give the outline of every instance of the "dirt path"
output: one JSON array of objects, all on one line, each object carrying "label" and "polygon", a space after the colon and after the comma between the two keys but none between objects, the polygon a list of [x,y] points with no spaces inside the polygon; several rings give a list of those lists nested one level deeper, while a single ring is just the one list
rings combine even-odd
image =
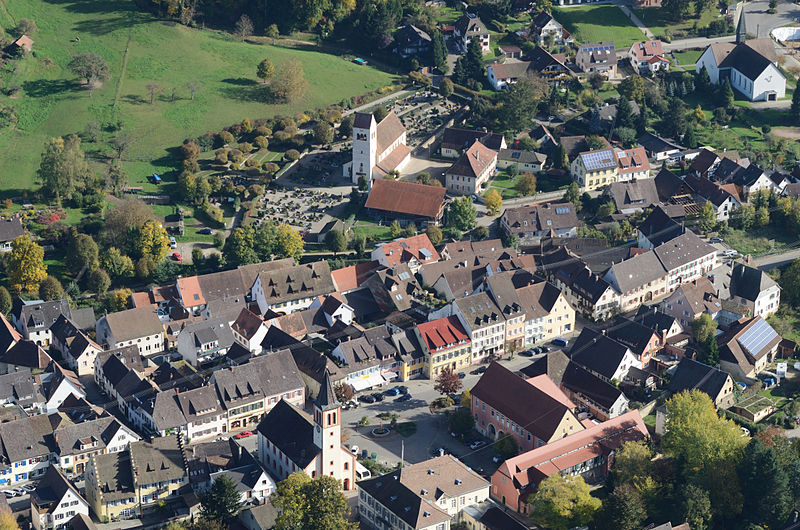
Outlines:
[{"label": "dirt path", "polygon": [[116,116],[117,105],[119,100],[123,82],[126,73],[129,51],[132,39],[133,30],[134,26],[135,12],[131,12],[130,19],[130,28],[125,50],[122,58],[122,62],[112,107],[112,114]]},{"label": "dirt path", "polygon": [[800,140],[800,127],[780,127],[778,128],[773,128],[772,132],[777,136],[794,140]]}]

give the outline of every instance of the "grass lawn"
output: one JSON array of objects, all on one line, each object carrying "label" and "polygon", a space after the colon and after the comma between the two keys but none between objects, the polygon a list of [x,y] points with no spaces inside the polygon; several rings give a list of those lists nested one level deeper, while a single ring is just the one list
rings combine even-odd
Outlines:
[{"label": "grass lawn", "polygon": [[778,311],[767,318],[768,323],[784,338],[800,343],[800,313],[789,306],[781,304]]},{"label": "grass lawn", "polygon": [[695,65],[697,61],[703,52],[703,50],[695,49],[691,49],[689,50],[677,51],[672,53],[676,63],[682,66],[691,66]]},{"label": "grass lawn", "polygon": [[[737,250],[743,255],[750,254],[754,256],[766,254],[772,251],[778,251],[788,243],[794,241],[792,234],[788,234],[783,231],[777,230],[770,226],[763,228],[752,228],[748,231],[732,229],[725,233],[724,237],[726,242],[733,248]],[[774,245],[769,242],[774,239]]]},{"label": "grass lawn", "polygon": [[357,220],[353,227],[353,233],[356,235],[364,235],[368,240],[379,241],[385,241],[391,239],[391,232],[389,226],[382,226],[370,221],[362,220]]},{"label": "grass lawn", "polygon": [[686,31],[694,26],[696,21],[699,28],[707,27],[710,22],[716,18],[722,18],[717,9],[712,6],[705,10],[699,19],[695,18],[690,18],[686,20],[677,22],[672,19],[664,8],[631,9],[650,31],[658,37],[663,37],[668,28],[673,38],[682,38]]},{"label": "grass lawn", "polygon": [[581,43],[589,43],[607,41],[613,41],[616,48],[629,48],[633,42],[644,40],[644,35],[625,15],[620,9],[612,5],[589,5],[577,7],[571,7],[564,9],[553,9],[553,14],[556,19],[567,28],[577,41]]},{"label": "grass lawn", "polygon": [[[14,20],[32,18],[40,29],[34,36],[34,53],[16,63],[16,72],[0,71],[0,89],[19,84],[23,93],[15,99],[0,94],[0,105],[13,105],[20,120],[14,130],[0,131],[0,197],[21,195],[21,191],[35,187],[35,174],[46,138],[82,131],[87,123],[95,122],[104,127],[120,120],[134,141],[123,161],[132,185],[145,185],[145,192],[155,191],[143,179],[154,172],[170,174],[175,165],[171,149],[186,139],[249,118],[267,117],[277,114],[290,114],[334,103],[392,84],[393,76],[369,66],[359,66],[337,56],[311,50],[241,42],[230,35],[213,31],[192,29],[138,12],[132,2],[121,0],[83,0],[79,2],[52,2],[37,0],[0,0],[0,14],[6,10]],[[255,65],[266,56],[277,66],[293,58],[302,63],[309,86],[306,96],[291,104],[266,104],[264,88],[255,79]],[[108,62],[111,78],[92,94],[81,87],[67,66],[73,55],[90,52],[98,53]],[[112,133],[106,129],[99,144],[84,143],[85,150],[101,159]],[[156,81],[164,90],[151,106],[146,86]],[[200,86],[192,102],[186,84],[194,81]],[[8,15],[0,15],[0,23],[8,30],[13,25]]]}]

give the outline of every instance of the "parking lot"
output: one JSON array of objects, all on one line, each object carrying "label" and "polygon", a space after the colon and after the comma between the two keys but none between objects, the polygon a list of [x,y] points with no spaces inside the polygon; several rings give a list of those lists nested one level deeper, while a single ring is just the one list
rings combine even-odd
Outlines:
[{"label": "parking lot", "polygon": [[[402,385],[408,388],[408,401],[398,401],[400,396],[385,396],[383,401],[370,404],[360,403],[358,408],[343,411],[342,418],[348,437],[344,443],[350,447],[357,444],[360,455],[365,449],[368,455],[376,453],[377,461],[393,467],[403,458],[404,463],[418,463],[434,456],[434,449],[443,448],[456,456],[479,473],[490,475],[499,465],[491,461],[495,453],[490,445],[476,450],[470,449],[467,444],[452,437],[448,431],[447,414],[443,411],[431,412],[429,404],[442,395],[434,390],[434,380],[419,379],[368,390],[359,394],[369,394]],[[384,412],[398,414],[397,422],[415,422],[417,432],[405,437],[393,431],[386,437],[376,438],[370,432],[382,424],[377,415]],[[517,355],[511,360],[501,360],[502,364],[511,370],[517,371],[531,363],[533,358]],[[471,367],[462,381],[462,390],[471,389],[477,382],[481,375],[474,373],[478,365]],[[367,417],[369,425],[360,427],[358,423],[363,417]]]}]

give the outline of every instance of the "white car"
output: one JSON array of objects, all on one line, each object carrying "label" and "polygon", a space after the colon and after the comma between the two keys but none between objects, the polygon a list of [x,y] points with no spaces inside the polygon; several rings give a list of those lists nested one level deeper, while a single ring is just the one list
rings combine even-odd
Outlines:
[{"label": "white car", "polygon": [[350,449],[351,453],[355,455],[358,455],[359,451],[359,446],[357,445],[352,445]]},{"label": "white car", "polygon": [[177,242],[175,238],[176,237],[170,236],[169,240],[170,242],[170,248],[172,249],[176,249],[177,247]]},{"label": "white car", "polygon": [[727,249],[724,251],[724,255],[728,257],[735,257],[739,255],[739,252],[733,249]]}]

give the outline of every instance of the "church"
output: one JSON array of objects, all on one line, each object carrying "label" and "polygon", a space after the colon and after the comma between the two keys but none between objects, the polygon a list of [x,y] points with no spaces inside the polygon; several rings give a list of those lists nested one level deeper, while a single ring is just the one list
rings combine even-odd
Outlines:
[{"label": "church", "polygon": [[307,474],[311,479],[324,475],[335,477],[345,491],[355,489],[356,471],[356,456],[343,446],[341,440],[341,408],[335,396],[329,375],[326,373],[318,395],[313,404],[313,419],[309,419],[305,413],[285,400],[280,400],[262,420],[257,427],[259,460],[274,477],[281,481],[297,471]]},{"label": "church", "polygon": [[706,69],[712,84],[723,84],[726,78],[730,81],[732,88],[745,96],[751,101],[774,101],[785,97],[786,89],[786,78],[777,66],[778,60],[773,41],[769,38],[747,39],[744,8],[742,9],[737,26],[735,43],[716,43],[707,47],[696,63],[696,72]]},{"label": "church", "polygon": [[344,165],[344,175],[350,175],[354,185],[358,183],[360,177],[365,177],[370,187],[374,178],[382,178],[394,171],[401,171],[411,158],[411,150],[406,144],[406,129],[395,113],[390,111],[378,124],[372,114],[356,112],[354,117],[353,134],[352,161]]}]

